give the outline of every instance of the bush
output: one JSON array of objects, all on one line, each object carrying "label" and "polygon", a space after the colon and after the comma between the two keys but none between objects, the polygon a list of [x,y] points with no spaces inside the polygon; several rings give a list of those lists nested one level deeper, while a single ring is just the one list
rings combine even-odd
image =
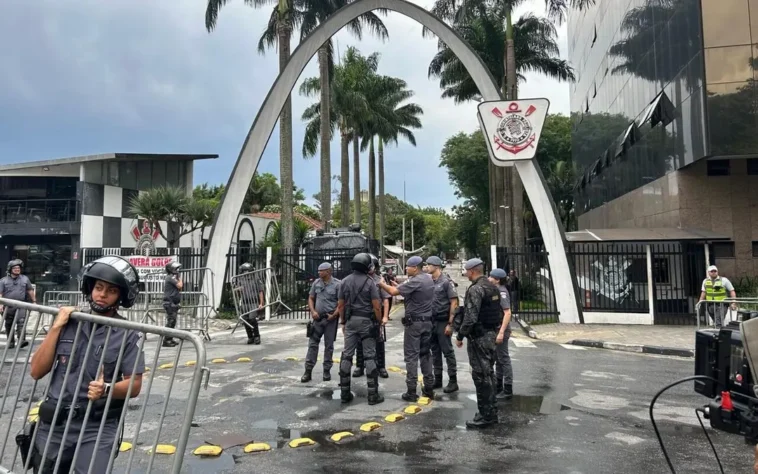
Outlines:
[{"label": "bush", "polygon": [[520,284],[520,292],[519,296],[521,301],[525,301],[529,300],[541,302],[543,298],[543,294],[539,284],[536,283],[536,281],[529,279],[521,279]]},{"label": "bush", "polygon": [[742,277],[737,280],[732,281],[736,293],[738,298],[743,298],[758,297],[758,277]]}]

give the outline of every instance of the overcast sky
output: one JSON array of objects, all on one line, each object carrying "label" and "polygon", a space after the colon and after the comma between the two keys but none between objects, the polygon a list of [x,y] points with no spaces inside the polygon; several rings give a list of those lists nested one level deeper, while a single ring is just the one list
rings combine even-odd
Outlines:
[{"label": "overcast sky", "polygon": [[[205,0],[5,0],[0,21],[0,65],[0,164],[109,152],[214,153],[221,158],[195,164],[195,183],[225,183],[258,109],[277,75],[278,65],[276,50],[259,55],[256,46],[272,7],[256,10],[234,0],[222,9],[216,30],[210,34],[204,29]],[[405,144],[386,150],[386,192],[402,197],[403,180],[407,180],[407,202],[448,208],[457,203],[445,170],[438,167],[440,151],[446,139],[459,131],[471,131],[478,127],[474,102],[458,106],[441,98],[438,83],[427,78],[427,67],[437,48],[436,39],[422,38],[420,24],[393,12],[384,19],[391,39],[384,43],[367,35],[360,42],[344,31],[335,36],[340,53],[353,44],[363,53],[381,52],[380,72],[406,80],[424,111],[424,129],[416,133],[418,147]],[[297,186],[304,188],[309,199],[319,189],[319,158],[304,160],[301,154],[303,132],[302,111],[313,99],[293,95],[294,179]],[[569,113],[568,86],[530,73],[519,91],[522,97],[545,96],[551,100],[551,112]],[[278,174],[278,128],[272,136],[258,170]],[[339,173],[339,138],[332,143],[332,174]],[[523,9],[544,13],[544,0],[532,0]],[[566,56],[566,25],[559,28],[561,52]],[[305,71],[304,77],[318,75],[315,57]],[[367,188],[366,169],[363,165],[362,188]],[[416,0],[428,8],[434,0]]]}]

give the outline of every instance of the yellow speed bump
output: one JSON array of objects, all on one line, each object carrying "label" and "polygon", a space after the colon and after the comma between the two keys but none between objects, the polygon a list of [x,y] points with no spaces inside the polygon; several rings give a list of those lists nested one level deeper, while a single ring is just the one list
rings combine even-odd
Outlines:
[{"label": "yellow speed bump", "polygon": [[260,443],[251,443],[245,446],[243,451],[246,453],[255,453],[259,452],[270,451],[271,449],[270,445],[266,443],[258,442]]},{"label": "yellow speed bump", "polygon": [[361,424],[360,430],[366,432],[370,432],[380,428],[382,424],[375,422],[369,422],[362,425]]},{"label": "yellow speed bump", "polygon": [[400,373],[403,371],[402,369],[396,366],[390,366],[392,367],[388,367],[387,369],[389,372]]},{"label": "yellow speed bump", "polygon": [[264,357],[260,360],[265,361],[273,361],[276,359],[269,357]]},{"label": "yellow speed bump", "polygon": [[35,423],[39,421],[39,416],[37,415],[29,415],[27,421],[30,423]]},{"label": "yellow speed bump", "polygon": [[394,423],[398,421],[404,420],[405,418],[402,414],[394,413],[390,414],[385,417],[385,421],[392,423]]},{"label": "yellow speed bump", "polygon": [[215,358],[217,359],[212,359],[212,361],[211,362],[215,364],[227,363],[227,361],[225,359],[221,358]]},{"label": "yellow speed bump", "polygon": [[166,363],[159,366],[159,369],[170,369],[174,367],[174,364],[172,363]]},{"label": "yellow speed bump", "polygon": [[131,443],[127,442],[122,442],[119,448],[119,451],[122,452],[126,452],[131,450],[133,446]]},{"label": "yellow speed bump", "polygon": [[422,411],[422,408],[416,405],[410,405],[404,409],[404,413],[409,414],[416,414]]},{"label": "yellow speed bump", "polygon": [[222,453],[223,449],[219,446],[207,445],[202,445],[194,450],[193,453],[198,456],[218,456]]},{"label": "yellow speed bump", "polygon": [[290,356],[284,359],[287,361],[299,361],[299,358],[294,356]]},{"label": "yellow speed bump", "polygon": [[308,438],[299,438],[290,441],[288,445],[292,448],[297,448],[305,446],[311,446],[317,444],[312,439]]},{"label": "yellow speed bump", "polygon": [[185,364],[186,367],[191,367],[196,365],[196,361],[187,361]]},{"label": "yellow speed bump", "polygon": [[332,361],[334,364],[340,364],[342,360],[336,358],[332,359]]},{"label": "yellow speed bump", "polygon": [[[159,444],[156,448],[156,453],[159,454],[173,455],[176,451],[176,447],[172,445],[164,444]],[[148,449],[148,454],[152,454],[152,447],[149,451]]]},{"label": "yellow speed bump", "polygon": [[332,435],[330,439],[335,442],[340,442],[343,438],[350,437],[354,436],[353,433],[345,431],[346,432],[339,432]]},{"label": "yellow speed bump", "polygon": [[418,377],[418,381],[421,383],[423,383],[423,375],[419,375]]},{"label": "yellow speed bump", "polygon": [[150,372],[150,368],[149,367],[145,367],[144,372]]},{"label": "yellow speed bump", "polygon": [[36,415],[39,413],[39,407],[34,407],[30,409],[28,414],[29,416]]},{"label": "yellow speed bump", "polygon": [[247,357],[240,357],[235,361],[239,363],[247,362],[251,362],[252,360],[251,358]]},{"label": "yellow speed bump", "polygon": [[424,405],[425,406],[430,404],[431,403],[431,399],[427,397],[420,397],[418,401],[419,406],[420,405]]}]

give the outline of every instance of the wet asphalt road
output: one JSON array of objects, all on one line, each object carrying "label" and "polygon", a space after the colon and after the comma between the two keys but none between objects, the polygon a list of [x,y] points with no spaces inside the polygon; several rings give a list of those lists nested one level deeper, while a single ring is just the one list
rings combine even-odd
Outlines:
[{"label": "wet asphalt road", "polygon": [[[314,371],[314,380],[304,385],[299,382],[306,345],[304,324],[275,323],[262,327],[264,345],[245,346],[243,334],[217,334],[207,346],[209,366],[212,370],[209,389],[201,391],[183,472],[273,473],[332,472],[415,472],[614,473],[668,472],[648,418],[648,404],[654,393],[665,384],[693,373],[691,360],[565,346],[518,337],[510,341],[515,373],[515,400],[500,403],[500,425],[483,431],[466,430],[463,423],[474,416],[476,405],[465,350],[458,350],[460,393],[444,395],[417,414],[393,424],[382,420],[387,414],[400,412],[409,405],[399,398],[405,388],[404,375],[395,372],[379,384],[387,400],[381,405],[367,406],[365,379],[353,379],[354,402],[344,406],[339,400],[337,365],[332,370],[333,381],[322,382],[320,364]],[[666,445],[678,472],[717,472],[717,466],[693,411],[704,402],[687,384],[662,397],[656,410]],[[172,399],[159,442],[175,443],[193,369],[181,367],[177,371]],[[198,458],[188,451],[229,433],[270,444],[272,451],[245,455],[241,447],[228,447],[219,458]],[[748,472],[752,462],[751,451],[740,438],[710,431],[727,472]],[[153,440],[163,400],[159,393],[167,387],[169,370],[158,370],[142,432],[143,441]],[[388,329],[387,365],[403,369],[401,311],[395,313]],[[142,442],[134,456],[136,465],[130,472],[143,472],[148,465]],[[166,472],[173,456],[157,456],[153,472]],[[302,437],[312,438],[317,445],[290,449],[288,441]],[[383,425],[372,433],[359,432],[359,426],[371,420]],[[336,444],[328,438],[341,430],[356,434]],[[253,361],[210,364],[211,358],[222,357],[231,362],[244,355]],[[129,418],[124,440],[133,436],[135,419]],[[170,361],[173,349],[161,351],[160,362]],[[117,461],[121,473],[128,455],[122,452]],[[188,350],[179,357],[183,361],[194,358]],[[154,344],[148,343],[147,360],[151,360]],[[336,359],[343,344],[338,338]]]}]

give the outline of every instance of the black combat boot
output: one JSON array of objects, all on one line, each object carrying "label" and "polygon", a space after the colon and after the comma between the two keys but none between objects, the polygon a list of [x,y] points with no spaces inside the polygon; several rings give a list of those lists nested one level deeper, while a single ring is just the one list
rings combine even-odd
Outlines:
[{"label": "black combat boot", "polygon": [[386,378],[385,379],[389,377],[389,375],[386,369],[382,367],[383,368],[379,368],[378,371],[379,377],[384,378]]},{"label": "black combat boot", "polygon": [[434,392],[433,388],[425,386],[423,386],[422,389],[422,395],[425,397],[429,398],[430,400],[434,400]]},{"label": "black combat boot", "polygon": [[341,399],[342,403],[350,403],[353,399],[353,395],[350,389],[351,383],[350,374],[340,371],[340,381]]},{"label": "black combat boot", "polygon": [[496,394],[496,398],[500,398],[500,395],[503,389],[503,380],[497,376],[495,388]]},{"label": "black combat boot", "polygon": [[457,383],[457,375],[453,375],[449,376],[449,382],[448,384],[443,390],[444,393],[451,393],[455,392],[459,390],[459,387]]},{"label": "black combat boot", "polygon": [[364,368],[360,366],[356,367],[352,374],[353,377],[362,377],[364,374]]},{"label": "black combat boot", "polygon": [[164,338],[162,345],[162,347],[174,347],[178,345],[178,341],[177,343],[173,338],[167,337],[169,338]]},{"label": "black combat boot", "polygon": [[384,402],[384,397],[378,392],[378,377],[369,377],[367,381],[368,391],[368,405],[374,405]]},{"label": "black combat boot", "polygon": [[25,328],[21,326],[17,326],[17,331],[16,329],[17,337],[17,338],[19,342],[19,347],[22,348],[26,347],[30,344],[29,343],[25,338]]},{"label": "black combat boot", "polygon": [[253,340],[253,344],[255,345],[259,345],[261,344],[261,340],[260,335],[256,335]]},{"label": "black combat boot", "polygon": [[503,386],[503,390],[496,395],[496,398],[500,400],[509,400],[513,398],[512,384],[504,384]]},{"label": "black combat boot", "polygon": [[301,383],[306,383],[311,381],[312,377],[312,369],[310,368],[306,368],[304,373],[302,377],[301,378]]},{"label": "black combat boot", "polygon": [[331,375],[329,370],[325,370],[323,374],[323,381],[327,382],[330,381],[331,381]]},{"label": "black combat boot", "polygon": [[435,389],[439,389],[443,387],[443,376],[442,372],[440,372],[434,374],[435,382],[433,388]]},{"label": "black combat boot", "polygon": [[401,398],[405,401],[411,402],[415,402],[418,401],[419,397],[417,394],[417,389],[414,385],[414,387],[408,387],[408,388],[407,392],[402,394]]}]

